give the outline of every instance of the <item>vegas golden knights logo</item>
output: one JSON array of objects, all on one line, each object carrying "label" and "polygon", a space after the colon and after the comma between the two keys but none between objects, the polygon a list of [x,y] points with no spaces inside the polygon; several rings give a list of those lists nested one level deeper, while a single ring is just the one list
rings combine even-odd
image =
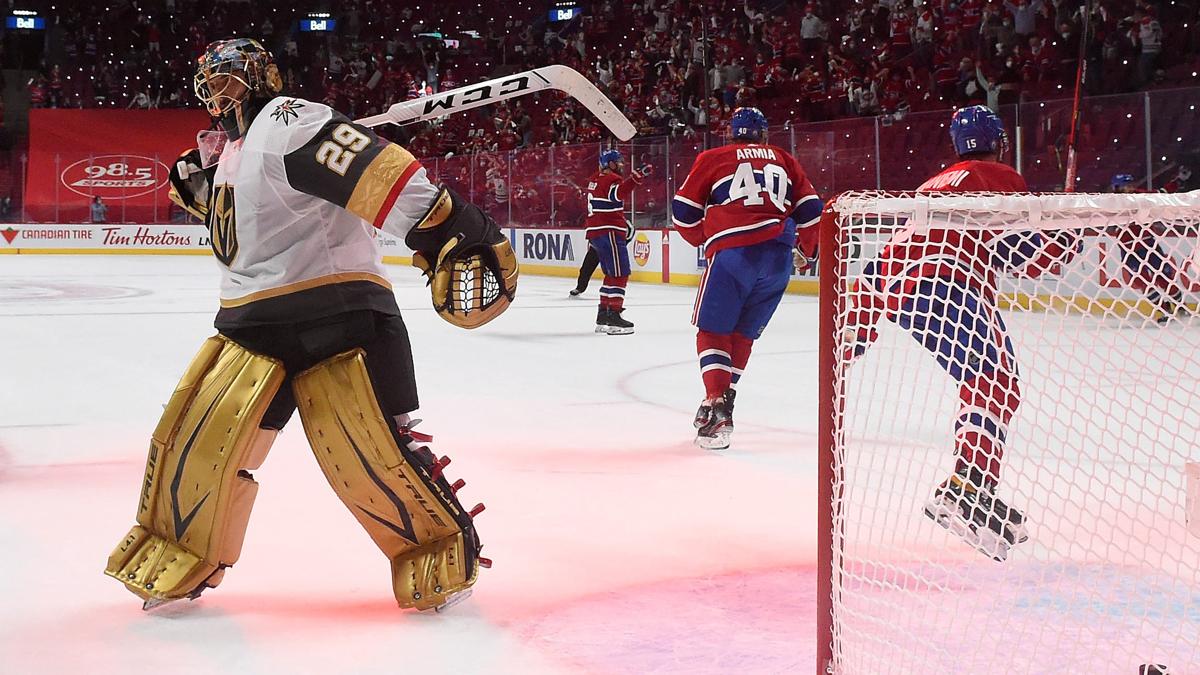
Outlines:
[{"label": "vegas golden knights logo", "polygon": [[222,184],[215,187],[208,213],[207,225],[209,229],[212,250],[219,261],[228,267],[236,255],[238,250],[233,186]]}]

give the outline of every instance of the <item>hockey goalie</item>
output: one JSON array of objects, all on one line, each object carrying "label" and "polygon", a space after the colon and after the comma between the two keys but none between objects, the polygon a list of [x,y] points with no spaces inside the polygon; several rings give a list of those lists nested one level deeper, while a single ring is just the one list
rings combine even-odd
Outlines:
[{"label": "hockey goalie", "polygon": [[231,39],[210,44],[199,60],[194,86],[217,127],[178,160],[170,173],[172,200],[206,222],[222,275],[216,335],[205,342],[175,389],[152,436],[135,525],[111,554],[105,571],[145,601],[144,607],[196,596],[217,584],[238,558],[258,483],[251,477],[295,409],[329,484],[390,561],[392,590],[401,608],[438,609],[466,596],[485,560],[473,518],[483,506],[467,511],[456,496],[464,481],[449,482],[442,472],[450,460],[435,458],[409,414],[419,407],[410,342],[369,227],[399,236],[415,251],[414,264],[429,278],[437,313],[456,326],[472,329],[500,315],[513,299],[518,275],[514,252],[492,219],[449,189],[435,185],[413,155],[325,105],[282,95],[282,83],[271,55],[254,39]]}]

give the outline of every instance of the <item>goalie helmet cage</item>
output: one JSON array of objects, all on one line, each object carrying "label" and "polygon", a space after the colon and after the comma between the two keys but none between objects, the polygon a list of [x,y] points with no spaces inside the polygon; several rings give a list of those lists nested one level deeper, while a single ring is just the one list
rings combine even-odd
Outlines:
[{"label": "goalie helmet cage", "polygon": [[[1190,492],[1200,488],[1200,253],[1197,249],[1200,194],[1072,195],[931,194],[859,192],[840,195],[821,218],[820,254],[817,672],[845,674],[924,673],[1138,673],[1143,664],[1162,664],[1174,674],[1200,672],[1200,502]],[[1074,259],[1037,277],[1022,269],[996,273],[996,296],[1017,363],[1022,400],[1009,426],[997,496],[1025,513],[1031,538],[1013,547],[1005,563],[994,562],[924,516],[923,506],[935,487],[953,471],[957,384],[915,339],[883,316],[875,343],[851,365],[841,352],[849,311],[862,291],[853,283],[893,235],[951,228],[1033,239],[1029,233],[1080,235]]]}]

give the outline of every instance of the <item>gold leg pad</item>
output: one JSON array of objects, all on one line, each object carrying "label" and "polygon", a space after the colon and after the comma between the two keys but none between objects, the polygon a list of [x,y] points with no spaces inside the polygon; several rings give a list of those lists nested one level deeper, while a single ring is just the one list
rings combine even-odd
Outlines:
[{"label": "gold leg pad", "polygon": [[298,407],[309,442],[330,485],[392,563],[394,592],[401,607],[424,609],[440,606],[452,595],[470,587],[475,581],[478,566],[473,553],[465,551],[464,526],[471,529],[470,520],[442,481],[431,480],[428,463],[420,462],[413,451],[402,452],[392,432],[392,421],[383,415],[371,384],[362,350],[355,350],[331,358],[293,379]]},{"label": "gold leg pad", "polygon": [[[174,599],[187,596],[189,591],[201,589],[205,581],[216,569],[194,554],[174,543],[147,531],[141,526],[135,525],[109,558],[105,573],[123,582],[127,588],[145,600],[158,599]],[[184,593],[178,593],[178,589],[185,589]]]},{"label": "gold leg pad", "polygon": [[220,580],[223,568],[237,562],[258,485],[246,471],[260,466],[277,432],[259,429],[260,421],[286,375],[280,362],[252,353],[219,335],[206,341],[177,386],[152,437],[135,526],[110,557],[105,572],[124,583],[130,590],[144,599],[167,600],[193,596]]},{"label": "gold leg pad", "polygon": [[[463,537],[460,532],[405,552],[391,560],[394,594],[401,606],[421,610],[434,609],[445,603],[448,597],[471,586],[477,576],[478,562],[474,560],[470,570],[466,569]],[[468,579],[468,583],[461,583],[461,579]]]}]

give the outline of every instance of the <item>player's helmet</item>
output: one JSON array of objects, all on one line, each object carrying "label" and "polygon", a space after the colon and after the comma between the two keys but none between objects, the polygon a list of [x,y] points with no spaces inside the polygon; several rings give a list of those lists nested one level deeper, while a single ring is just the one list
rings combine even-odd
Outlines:
[{"label": "player's helmet", "polygon": [[1131,174],[1126,174],[1122,173],[1113,176],[1111,183],[1111,187],[1112,191],[1117,192],[1123,191],[1127,188],[1131,187],[1135,179]]},{"label": "player's helmet", "polygon": [[956,110],[951,121],[950,134],[957,156],[963,156],[981,153],[995,153],[1001,158],[1008,148],[1008,136],[1002,120],[992,111],[984,105],[973,105]]},{"label": "player's helmet", "polygon": [[235,139],[245,132],[253,117],[248,107],[249,101],[273,97],[282,90],[282,81],[271,54],[256,39],[236,38],[211,43],[197,61],[197,70],[194,80],[194,90],[198,98],[203,102],[211,116],[219,120],[231,139]]},{"label": "player's helmet", "polygon": [[730,135],[735,139],[757,142],[762,140],[768,128],[768,122],[766,117],[758,108],[750,107],[739,107],[732,114],[729,121]]},{"label": "player's helmet", "polygon": [[599,164],[600,168],[608,168],[609,164],[614,162],[619,163],[623,161],[623,158],[619,150],[614,149],[602,150],[599,156]]}]

